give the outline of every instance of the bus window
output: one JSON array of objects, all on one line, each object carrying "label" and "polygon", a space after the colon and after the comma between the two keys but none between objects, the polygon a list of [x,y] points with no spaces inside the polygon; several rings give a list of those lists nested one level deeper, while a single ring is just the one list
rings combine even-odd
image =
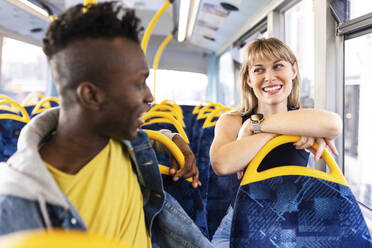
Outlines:
[{"label": "bus window", "polygon": [[[165,99],[174,101],[181,105],[197,105],[201,102],[206,99],[208,79],[206,75],[201,73],[187,72],[181,71],[169,70],[157,69],[156,72],[156,82],[155,99],[156,103],[158,103]],[[146,82],[151,90],[152,93],[154,93],[154,74],[151,68],[150,74]]]},{"label": "bus window", "polygon": [[220,58],[219,63],[219,81],[220,79],[218,90],[219,98],[219,102],[227,106],[231,107],[235,107],[238,103],[236,97],[238,88],[237,84],[237,80],[235,80],[234,66],[234,62],[230,51],[223,54]]},{"label": "bus window", "polygon": [[364,15],[369,13],[372,12],[372,1],[360,0],[354,0],[352,1],[348,1],[350,5],[350,10],[349,19],[353,19]]},{"label": "bus window", "polygon": [[302,80],[301,105],[305,108],[310,108],[314,107],[314,62],[315,64],[314,55],[314,14],[312,5],[313,1],[309,1],[303,0],[284,12],[285,32],[285,41],[295,53],[299,62],[299,69]]},{"label": "bus window", "polygon": [[372,98],[369,96],[372,89],[370,69],[370,59],[372,55],[372,34],[369,34],[345,41],[345,89],[344,96],[345,100],[344,107],[344,142],[345,146],[344,151],[344,155],[345,175],[354,193],[359,201],[371,209],[372,209],[372,169],[370,161],[370,150],[372,146],[372,137],[370,134],[370,129],[372,125],[372,118],[370,108],[372,104]]},{"label": "bus window", "polygon": [[41,48],[33,45],[9,38],[4,37],[3,42],[1,68],[2,76],[1,74],[0,93],[7,95],[17,102],[22,102],[26,95],[31,92],[36,92],[45,93],[47,87],[48,73],[48,69],[47,60]]}]

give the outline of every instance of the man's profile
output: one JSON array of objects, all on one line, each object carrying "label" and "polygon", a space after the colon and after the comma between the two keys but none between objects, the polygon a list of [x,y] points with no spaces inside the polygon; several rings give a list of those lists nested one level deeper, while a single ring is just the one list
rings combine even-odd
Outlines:
[{"label": "man's profile", "polygon": [[[61,99],[60,108],[47,111],[34,118],[22,131],[19,139],[18,150],[8,161],[0,166],[0,235],[24,230],[57,228],[82,230],[96,233],[120,240],[135,247],[191,247],[210,247],[210,244],[179,205],[171,196],[164,192],[155,154],[145,133],[138,129],[143,123],[141,116],[148,108],[153,99],[146,82],[149,71],[144,55],[139,44],[139,33],[142,29],[133,10],[126,9],[114,2],[105,2],[86,8],[81,4],[69,9],[50,25],[43,41],[43,49],[48,58],[54,81]],[[195,174],[196,166],[189,172],[184,172],[185,177]]]}]

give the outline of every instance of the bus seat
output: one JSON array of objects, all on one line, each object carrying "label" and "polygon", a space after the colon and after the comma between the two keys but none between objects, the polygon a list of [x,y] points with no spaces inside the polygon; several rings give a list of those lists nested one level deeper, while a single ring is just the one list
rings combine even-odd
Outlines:
[{"label": "bus seat", "polygon": [[190,105],[180,105],[184,117],[183,119],[186,127],[185,128],[186,133],[188,137],[192,137],[191,134],[192,120],[192,116],[193,116],[192,112],[195,107],[196,106]]},{"label": "bus seat", "polygon": [[45,97],[35,105],[32,109],[31,108],[28,110],[31,110],[31,114],[30,113],[31,118],[35,117],[37,115],[42,112],[51,108],[59,106],[60,102],[61,101],[57,98],[53,97]]},{"label": "bus seat", "polygon": [[346,247],[372,247],[371,238],[358,204],[348,186],[337,164],[328,151],[324,150],[322,157],[330,169],[328,173],[301,166],[293,165],[281,166],[258,172],[258,167],[264,158],[271,150],[280,145],[291,142],[295,142],[300,138],[295,136],[279,136],[268,142],[257,154],[248,166],[245,172],[235,201],[230,243],[231,247]]},{"label": "bus seat", "polygon": [[21,113],[21,115],[14,113],[0,113],[0,161],[6,161],[10,156],[14,154],[17,149],[17,144],[19,135],[22,128],[27,124],[30,119],[27,113],[24,108],[17,103],[9,99],[4,100],[0,101],[0,105],[5,104],[9,104],[18,110],[17,112]]},{"label": "bus seat", "polygon": [[[196,189],[192,188],[190,181],[184,180],[179,180],[175,183],[171,177],[162,173],[163,184],[164,186],[164,190],[174,197],[178,201],[185,211],[195,223],[206,237],[208,237],[207,223],[206,214],[206,208],[203,200],[200,187]],[[169,167],[170,163],[169,156],[168,154],[162,154],[156,153],[159,164]],[[206,187],[207,184],[203,184],[201,188]],[[144,129],[145,133],[149,130]]]}]

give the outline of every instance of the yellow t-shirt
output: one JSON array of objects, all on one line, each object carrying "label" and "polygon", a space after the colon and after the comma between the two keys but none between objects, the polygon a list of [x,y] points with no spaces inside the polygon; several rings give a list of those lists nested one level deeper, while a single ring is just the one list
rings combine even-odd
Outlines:
[{"label": "yellow t-shirt", "polygon": [[96,233],[120,240],[124,243],[135,247],[142,248],[151,247],[151,241],[145,225],[142,194],[140,188],[136,175],[132,168],[128,152],[123,152],[121,143],[111,139],[101,152],[89,162],[75,175],[67,174],[57,169],[46,163],[48,169],[55,179],[60,188],[66,195],[81,215],[88,228],[89,232]]}]

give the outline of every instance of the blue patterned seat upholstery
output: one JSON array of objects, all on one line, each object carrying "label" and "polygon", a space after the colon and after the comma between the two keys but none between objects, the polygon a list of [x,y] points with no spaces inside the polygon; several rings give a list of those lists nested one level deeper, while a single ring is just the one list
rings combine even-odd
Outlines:
[{"label": "blue patterned seat upholstery", "polygon": [[2,110],[0,112],[0,162],[5,161],[12,155],[16,152],[18,139],[21,130],[27,123],[30,119],[26,111],[22,106],[10,99],[6,99],[1,101],[0,100],[0,105],[9,105],[16,110],[13,112]]},{"label": "blue patterned seat upholstery", "polygon": [[[208,236],[208,232],[206,220],[205,205],[202,198],[201,190],[200,188],[194,189],[191,185],[191,183],[185,180],[179,180],[176,182],[173,181],[171,177],[166,175],[162,175],[163,179],[164,189],[178,201],[185,211],[195,223],[199,228],[205,236]],[[143,129],[156,130],[167,129],[173,132],[178,132],[173,125],[168,123],[154,123],[152,124],[143,126]],[[156,154],[158,160],[161,165],[169,166],[169,156],[166,154],[160,154]]]},{"label": "blue patterned seat upholstery", "polygon": [[0,119],[0,161],[6,161],[17,149],[17,144],[19,135],[21,130],[26,124],[27,123],[16,120],[8,119]]},{"label": "blue patterned seat upholstery", "polygon": [[[258,173],[253,160],[248,167],[243,179],[235,202],[230,245],[235,248],[246,247],[264,248],[277,247],[332,248],[337,247],[372,247],[371,238],[358,204],[332,157],[325,150],[323,154],[331,172],[326,173],[299,166],[283,166],[271,169]],[[263,155],[259,153],[256,157]]]}]

